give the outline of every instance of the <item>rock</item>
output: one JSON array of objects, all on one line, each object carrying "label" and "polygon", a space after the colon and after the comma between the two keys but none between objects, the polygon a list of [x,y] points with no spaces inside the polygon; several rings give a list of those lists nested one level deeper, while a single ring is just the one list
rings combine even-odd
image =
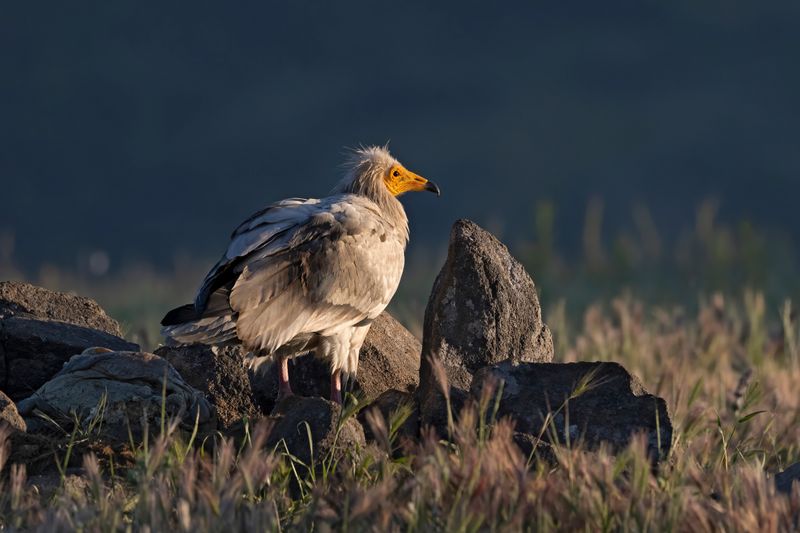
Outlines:
[{"label": "rock", "polygon": [[[200,432],[214,430],[215,422],[213,408],[202,393],[190,387],[166,360],[153,354],[138,352],[114,352],[98,349],[90,349],[72,358],[56,376],[38,389],[34,395],[18,403],[19,411],[29,425],[40,421],[35,416],[36,409],[58,421],[72,421],[74,412],[82,422],[103,418],[100,428],[104,437],[120,441],[128,441],[128,426],[135,438],[142,438],[143,422],[149,424],[149,434],[155,434],[160,429],[162,402],[169,420],[178,417],[186,429],[192,429],[199,412]],[[166,398],[162,401],[163,388],[166,379]]]},{"label": "rock", "polygon": [[[277,452],[286,452],[282,440],[291,454],[307,465],[317,465],[332,452],[336,458],[342,458],[352,454],[357,454],[364,449],[366,443],[363,429],[356,419],[352,417],[340,422],[341,406],[319,397],[307,398],[295,395],[285,399],[276,405],[274,413],[270,418],[275,422],[265,444],[270,448],[277,448]],[[308,428],[311,434],[311,442],[309,442]],[[309,445],[313,445],[313,456]]]},{"label": "rock", "polygon": [[[58,467],[54,459],[55,454],[63,452],[69,445],[69,436],[51,426],[52,431],[41,433],[34,433],[29,427],[27,432],[13,432],[7,442],[9,446],[9,454],[7,464],[24,464],[28,475],[49,472],[57,471]],[[72,451],[77,451],[78,445],[74,445]],[[63,467],[63,461],[58,465]],[[79,458],[83,456],[78,453]]]},{"label": "rock", "polygon": [[138,350],[138,345],[122,340],[119,324],[107,315],[96,302],[88,298],[52,291],[25,283],[0,281],[0,386],[13,400],[19,400],[29,395],[59,371],[70,357],[90,347],[101,346],[116,350]]},{"label": "rock", "polygon": [[[123,441],[116,439],[112,440],[105,438],[105,433],[94,431],[89,434],[79,435],[77,439],[72,439],[71,427],[62,425],[62,430],[47,421],[32,419],[28,433],[14,433],[9,440],[11,452],[7,464],[24,464],[30,480],[35,475],[49,476],[54,474],[60,477],[60,469],[67,465],[67,471],[74,471],[83,465],[85,456],[90,453],[96,456],[102,468],[107,472],[117,469],[117,472],[124,472],[135,467],[138,459],[128,440]],[[66,464],[67,450],[71,450]]]},{"label": "rock", "polygon": [[27,478],[27,486],[35,490],[41,501],[49,501],[59,493],[71,499],[80,501],[86,498],[86,493],[90,486],[90,482],[85,475],[84,469],[75,467],[66,469],[64,476],[57,472],[45,474],[40,474],[32,475]]},{"label": "rock", "polygon": [[19,432],[25,432],[27,428],[25,421],[19,414],[16,405],[0,390],[0,427],[7,426]]},{"label": "rock", "polygon": [[513,435],[513,440],[526,458],[532,464],[542,462],[553,467],[557,465],[557,460],[550,443],[541,438],[537,435],[533,435],[526,433],[515,432]]},{"label": "rock", "polygon": [[[358,419],[364,429],[367,442],[373,442],[381,439],[381,435],[376,435],[376,430],[381,429],[384,436],[390,435],[392,420],[398,410],[405,406],[409,409],[410,414],[406,419],[397,429],[393,448],[398,452],[405,444],[418,440],[419,432],[419,414],[414,399],[413,393],[394,389],[385,391],[368,406],[359,412]],[[373,428],[375,422],[370,420],[370,412],[380,413],[380,420],[385,428]]]},{"label": "rock", "polygon": [[[373,322],[359,355],[359,368],[353,391],[362,391],[366,401],[373,400],[386,390],[397,389],[411,390],[417,385],[421,344],[413,335],[388,313],[384,312]],[[295,394],[309,397],[316,396],[328,398],[330,394],[330,372],[328,363],[315,357],[313,353],[294,358],[290,365],[289,373],[291,386]],[[278,389],[277,365],[271,362],[260,369],[258,373],[251,376],[254,392],[260,406],[264,412],[269,412],[273,409]]]},{"label": "rock", "polygon": [[28,396],[62,369],[66,361],[90,347],[98,346],[121,351],[138,351],[138,346],[106,332],[60,321],[34,318],[21,314],[0,319],[0,366],[0,388],[14,400],[19,400]]},{"label": "rock", "polygon": [[244,361],[244,355],[239,346],[213,347],[201,344],[171,347],[163,346],[156,350],[155,354],[164,358],[172,365],[189,385],[204,393],[209,402],[214,406],[221,429],[226,430],[246,417],[250,420],[257,418],[260,413],[254,402],[253,394]]},{"label": "rock", "polygon": [[122,337],[122,333],[118,322],[107,315],[105,311],[92,299],[67,293],[53,291],[22,282],[5,281],[0,283],[0,319],[12,316],[23,316],[46,320],[56,320],[104,332],[117,337]]},{"label": "rock", "polygon": [[362,391],[367,401],[372,401],[391,389],[411,391],[418,386],[420,358],[422,346],[418,339],[387,312],[383,312],[372,324],[359,355],[359,365],[355,388]]},{"label": "rock", "polygon": [[780,473],[776,474],[775,479],[776,487],[778,491],[788,494],[790,494],[794,485],[796,491],[800,492],[800,461],[790,466]]},{"label": "rock", "polygon": [[476,373],[471,388],[471,396],[477,399],[484,387],[491,383],[495,386],[502,382],[502,393],[497,417],[509,416],[516,422],[516,432],[539,437],[554,444],[581,443],[586,449],[594,450],[604,443],[610,446],[612,451],[618,451],[629,445],[635,434],[643,433],[647,435],[648,450],[654,459],[664,458],[671,447],[672,427],[665,400],[647,393],[637,378],[631,375],[620,364],[607,362],[583,362],[563,364],[547,363],[522,363],[515,365],[508,361],[482,369]]},{"label": "rock", "polygon": [[436,279],[425,311],[423,344],[418,395],[423,422],[439,426],[442,419],[444,407],[443,399],[429,358],[434,357],[440,361],[450,386],[454,389],[451,393],[454,404],[462,403],[475,373],[482,367],[506,360],[517,362],[550,362],[554,352],[551,332],[544,323],[534,283],[521,264],[515,260],[500,241],[471,221],[459,219],[452,228],[447,259]]}]

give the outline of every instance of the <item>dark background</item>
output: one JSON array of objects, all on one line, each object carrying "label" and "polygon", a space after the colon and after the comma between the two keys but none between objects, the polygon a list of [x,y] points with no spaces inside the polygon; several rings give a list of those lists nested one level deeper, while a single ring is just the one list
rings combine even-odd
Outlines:
[{"label": "dark background", "polygon": [[407,199],[415,247],[443,247],[451,221],[470,216],[512,240],[531,232],[536,204],[546,199],[556,206],[555,236],[566,255],[579,248],[588,199],[605,199],[604,232],[629,225],[631,204],[647,204],[660,231],[667,237],[694,223],[696,206],[706,197],[718,198],[721,220],[746,220],[797,242],[796,204],[800,187],[800,2],[701,2],[690,0],[663,2],[478,2],[439,3],[373,2],[144,3],[130,1],[5,3],[0,16],[0,231],[12,238],[15,263],[28,270],[44,262],[70,267],[93,249],[107,252],[113,269],[133,260],[167,265],[178,252],[204,258],[218,255],[237,221],[262,205],[287,196],[324,196],[339,178],[343,147],[390,141],[393,153],[407,166],[440,184],[444,196],[416,195]]}]

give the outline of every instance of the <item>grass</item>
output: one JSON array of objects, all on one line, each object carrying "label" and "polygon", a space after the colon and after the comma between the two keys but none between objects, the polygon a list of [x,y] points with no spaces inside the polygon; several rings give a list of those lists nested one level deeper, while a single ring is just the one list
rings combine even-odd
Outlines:
[{"label": "grass", "polygon": [[[796,310],[800,295],[794,250],[786,242],[743,223],[730,227],[717,222],[714,202],[699,205],[694,225],[671,242],[660,234],[644,206],[634,206],[630,228],[608,239],[602,229],[602,205],[594,202],[587,211],[582,257],[574,260],[558,246],[556,211],[547,201],[537,206],[532,237],[512,247],[536,278],[545,306],[544,318],[553,331],[557,361],[617,361],[639,377],[650,392],[666,399],[674,426],[670,454],[657,471],[652,470],[646,442],[639,439],[619,454],[554,447],[554,464],[534,463],[513,444],[511,423],[493,418],[497,406],[489,396],[450,420],[448,443],[425,430],[419,442],[406,442],[398,429],[411,413],[406,407],[386,419],[374,413],[365,417],[376,440],[364,450],[336,449],[308,465],[282,447],[264,448],[267,424],[249,426],[243,440],[183,433],[167,420],[151,432],[152,438],[126,445],[122,459],[107,453],[97,440],[98,421],[86,420],[60,431],[60,440],[49,455],[60,473],[60,488],[50,496],[29,483],[26,464],[11,464],[8,433],[0,434],[0,529],[111,531],[231,531],[240,530],[291,531],[557,531],[794,531],[800,521],[800,490],[790,497],[776,493],[771,475],[800,460],[800,336]],[[126,336],[150,348],[158,341],[156,325],[165,310],[189,299],[210,262],[178,261],[168,273],[145,265],[129,266],[101,279],[47,266],[33,276],[22,274],[9,260],[0,263],[0,278],[26,278],[37,284],[94,297],[125,325]],[[419,336],[424,305],[439,261],[429,260],[435,253],[411,257],[391,311]],[[88,482],[71,483],[76,466]],[[353,417],[359,406],[351,404],[346,416]],[[593,383],[576,385],[575,395]]]},{"label": "grass", "polygon": [[[771,475],[800,459],[800,409],[797,323],[789,312],[791,303],[770,311],[760,293],[750,291],[735,299],[717,294],[701,299],[693,315],[679,308],[650,307],[627,295],[588,308],[580,325],[571,324],[563,312],[553,311],[547,317],[558,341],[558,361],[617,360],[639,376],[650,391],[667,399],[674,425],[672,453],[657,471],[652,470],[645,441],[639,439],[618,455],[555,447],[555,464],[531,464],[512,442],[512,424],[484,416],[496,407],[488,397],[454,419],[451,442],[443,442],[426,430],[419,443],[399,442],[397,429],[409,414],[407,408],[386,420],[374,414],[367,418],[377,442],[364,450],[335,449],[314,466],[301,463],[283,448],[267,449],[263,446],[269,427],[262,423],[251,427],[241,443],[218,435],[202,441],[179,431],[176,424],[165,424],[149,442],[133,443],[132,458],[123,468],[89,452],[80,460],[87,483],[78,490],[63,488],[44,500],[26,480],[26,465],[8,464],[9,446],[0,444],[0,527],[19,529],[106,531],[142,530],[213,531],[254,530],[444,531],[569,530],[598,531],[779,531],[796,529],[800,512],[800,491],[789,497],[775,493]],[[66,471],[68,453],[77,454],[69,448],[56,452],[54,459]],[[345,417],[354,416],[358,406],[350,405]],[[82,431],[82,440],[93,432]]]}]

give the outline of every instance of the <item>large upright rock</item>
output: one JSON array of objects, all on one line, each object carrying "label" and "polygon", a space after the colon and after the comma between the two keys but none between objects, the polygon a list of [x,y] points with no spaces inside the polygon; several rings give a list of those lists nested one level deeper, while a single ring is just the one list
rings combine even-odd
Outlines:
[{"label": "large upright rock", "polygon": [[[372,324],[359,355],[359,368],[353,390],[362,392],[366,401],[372,401],[386,391],[392,389],[411,391],[417,386],[421,346],[420,341],[388,313],[384,311]],[[330,389],[330,372],[328,363],[317,358],[312,354],[296,357],[290,365],[290,382],[294,393],[303,396],[320,396],[328,398]],[[272,362],[253,376],[253,389],[263,410],[267,412],[272,410],[278,390],[277,368]]]},{"label": "large upright rock", "polygon": [[15,400],[25,398],[58,372],[69,358],[91,347],[99,346],[115,350],[137,351],[139,346],[120,338],[120,325],[105,313],[96,302],[87,298],[52,291],[24,283],[0,282],[0,388]]},{"label": "large upright rock", "polygon": [[221,428],[225,430],[230,428],[246,417],[253,421],[260,413],[256,406],[244,361],[244,355],[240,346],[213,347],[200,344],[193,344],[184,346],[163,346],[156,350],[155,354],[169,361],[188,384],[204,393],[209,401],[214,405]]},{"label": "large upright rock", "polygon": [[0,285],[0,319],[7,318],[11,316],[22,316],[44,320],[54,320],[104,332],[117,337],[122,337],[122,333],[118,322],[107,315],[97,302],[89,298],[61,292],[53,291],[22,282],[2,281]]},{"label": "large upright rock", "polygon": [[553,357],[553,344],[550,331],[544,323],[534,283],[521,264],[512,257],[505,245],[488,232],[469,220],[458,220],[452,228],[447,259],[434,284],[425,313],[423,343],[418,394],[423,422],[439,425],[442,420],[443,404],[430,358],[435,358],[441,363],[452,391],[451,396],[457,404],[463,399],[475,372],[485,366],[507,360],[514,362],[550,362]]},{"label": "large upright rock", "polygon": [[475,399],[479,398],[484,387],[490,384],[497,395],[502,389],[497,417],[510,416],[516,423],[516,431],[520,434],[542,439],[553,444],[580,444],[589,449],[595,449],[602,444],[608,445],[612,451],[618,451],[628,446],[635,435],[645,433],[649,454],[655,459],[664,458],[671,447],[672,427],[666,403],[663,399],[648,393],[639,380],[618,363],[608,362],[583,362],[563,364],[523,363],[516,365],[506,361],[480,370],[475,374],[470,392]]},{"label": "large upright rock", "polygon": [[155,434],[160,427],[162,406],[168,418],[177,417],[188,430],[198,421],[201,431],[213,430],[215,426],[214,410],[202,393],[189,386],[172,366],[164,359],[153,354],[137,352],[114,352],[98,349],[91,349],[73,357],[56,376],[41,387],[31,397],[19,402],[18,407],[29,426],[37,421],[34,413],[38,410],[56,420],[70,422],[75,414],[84,422],[98,418],[102,418],[101,430],[106,437],[127,442],[129,427],[135,438],[140,438],[144,431],[144,423],[149,425],[150,434]]}]

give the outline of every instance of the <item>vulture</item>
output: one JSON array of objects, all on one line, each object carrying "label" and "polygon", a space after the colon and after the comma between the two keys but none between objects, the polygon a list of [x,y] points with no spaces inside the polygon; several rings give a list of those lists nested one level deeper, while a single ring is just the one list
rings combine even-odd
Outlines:
[{"label": "vulture", "polygon": [[168,345],[199,343],[214,345],[241,344],[246,350],[248,363],[255,367],[268,360],[277,362],[279,370],[279,400],[292,394],[289,378],[288,359],[312,351],[329,363],[331,372],[331,400],[342,403],[342,385],[356,374],[360,349],[372,322],[386,307],[397,289],[404,266],[404,253],[409,237],[408,219],[398,197],[406,192],[427,191],[440,195],[437,185],[408,170],[391,155],[386,147],[371,146],[354,150],[343,178],[328,197],[320,198],[290,198],[268,205],[245,220],[233,231],[226,252],[205,277],[193,303],[173,309],[161,320],[162,330]]}]

